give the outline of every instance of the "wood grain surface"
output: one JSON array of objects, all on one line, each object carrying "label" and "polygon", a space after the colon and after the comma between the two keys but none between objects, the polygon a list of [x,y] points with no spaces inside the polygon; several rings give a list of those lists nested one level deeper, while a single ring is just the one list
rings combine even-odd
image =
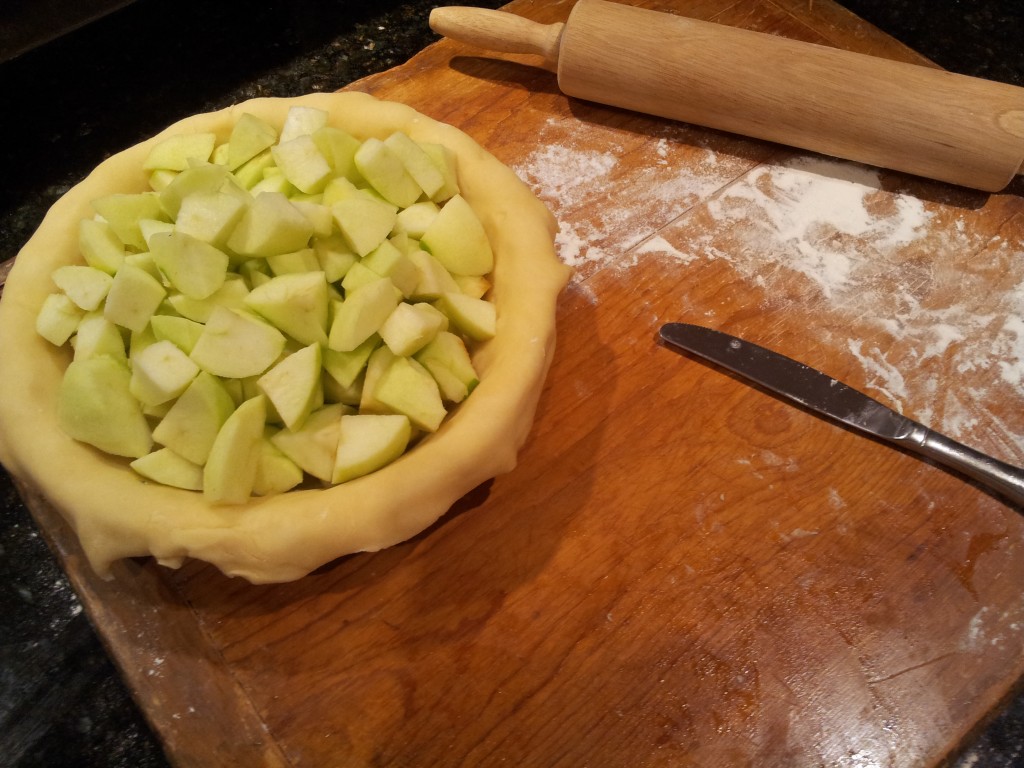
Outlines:
[{"label": "wood grain surface", "polygon": [[[1024,280],[1024,205],[1018,189],[992,196],[789,151],[777,146],[568,99],[529,55],[495,55],[443,40],[397,69],[352,85],[461,127],[519,173],[560,219],[559,251],[577,270],[559,308],[559,347],[533,431],[516,470],[477,489],[425,534],[383,552],[346,557],[293,584],[254,587],[193,562],[174,572],[146,560],[121,563],[114,582],[98,581],[88,569],[68,528],[33,494],[25,495],[136,696],[178,765],[399,766],[937,766],[1010,693],[1024,670],[1024,528],[1019,512],[949,472],[819,420],[725,374],[654,343],[660,323],[680,320],[714,326],[777,349],[859,387],[907,414],[1005,460],[1024,463],[1020,286]],[[920,58],[827,0],[665,0],[637,5],[912,62]],[[544,23],[565,19],[571,3],[517,0],[508,9]]]}]

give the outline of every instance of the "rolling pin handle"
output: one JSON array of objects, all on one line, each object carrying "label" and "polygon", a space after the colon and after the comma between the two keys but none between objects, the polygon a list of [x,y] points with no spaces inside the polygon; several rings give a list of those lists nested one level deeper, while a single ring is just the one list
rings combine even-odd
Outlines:
[{"label": "rolling pin handle", "polygon": [[434,32],[454,40],[490,50],[511,53],[537,54],[543,57],[547,68],[555,70],[557,66],[559,48],[564,24],[559,22],[547,25],[538,23],[511,13],[471,7],[452,6],[434,8],[429,14],[429,25]]}]

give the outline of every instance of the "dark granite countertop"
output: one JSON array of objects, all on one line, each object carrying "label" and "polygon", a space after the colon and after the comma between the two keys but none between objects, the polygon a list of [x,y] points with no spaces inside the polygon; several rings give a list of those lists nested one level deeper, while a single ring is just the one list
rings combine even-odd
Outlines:
[{"label": "dark granite countertop", "polygon": [[[37,225],[48,206],[104,157],[147,136],[180,117],[261,95],[291,96],[313,91],[332,91],[366,75],[398,65],[435,39],[425,21],[434,2],[315,0],[269,3],[138,0],[94,22],[12,58],[0,54],[0,99],[5,113],[0,129],[3,182],[0,186],[0,259],[15,255]],[[166,759],[81,610],[81,606],[7,477],[0,469],[0,766],[164,766]],[[840,0],[841,4],[949,70],[1024,85],[1024,6],[1017,0]],[[957,768],[1018,766],[1024,759],[1024,699],[1022,695],[985,729],[958,759]],[[75,5],[69,2],[47,2],[48,10]],[[0,26],[15,18],[0,8]],[[502,2],[470,2],[497,8]]]}]

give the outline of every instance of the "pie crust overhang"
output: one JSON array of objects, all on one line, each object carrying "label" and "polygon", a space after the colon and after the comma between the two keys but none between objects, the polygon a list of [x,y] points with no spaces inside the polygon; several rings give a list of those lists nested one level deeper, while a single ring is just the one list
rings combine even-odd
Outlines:
[{"label": "pie crust overhang", "polygon": [[[511,171],[462,132],[403,105],[355,92],[311,95],[290,99],[254,99],[221,111],[188,117],[151,139],[111,157],[55,203],[16,260],[0,304],[0,460],[18,480],[36,490],[71,524],[92,567],[102,576],[109,576],[111,563],[121,558],[149,555],[174,568],[190,557],[214,564],[225,573],[257,583],[291,581],[342,555],[392,546],[426,529],[472,488],[515,467],[517,452],[526,440],[554,349],[556,301],[567,281],[568,269],[556,259],[553,242],[557,226],[549,211]],[[56,400],[63,371],[70,359],[70,350],[55,348],[34,332],[35,318],[45,297],[55,290],[50,275],[60,265],[80,262],[77,244],[78,220],[92,216],[91,200],[113,192],[143,191],[148,188],[141,165],[153,143],[173,133],[215,131],[222,142],[241,113],[250,112],[280,126],[288,109],[300,103],[329,111],[332,123],[360,139],[403,130],[416,140],[443,144],[457,154],[461,192],[481,217],[495,252],[492,295],[498,314],[498,334],[473,355],[481,382],[438,431],[385,469],[344,484],[255,499],[242,506],[212,506],[199,494],[150,483],[129,470],[126,462],[68,438],[58,426]]]}]

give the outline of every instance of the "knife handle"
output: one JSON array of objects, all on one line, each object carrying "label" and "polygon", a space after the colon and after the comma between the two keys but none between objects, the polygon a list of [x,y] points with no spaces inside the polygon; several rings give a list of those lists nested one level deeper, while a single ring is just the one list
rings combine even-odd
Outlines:
[{"label": "knife handle", "polygon": [[921,425],[917,425],[918,429],[914,430],[905,438],[897,442],[945,466],[971,478],[1001,495],[1019,507],[1024,507],[1024,470],[991,457]]},{"label": "knife handle", "polygon": [[429,27],[436,33],[455,40],[490,50],[511,53],[537,54],[543,57],[548,68],[554,70],[557,66],[561,36],[565,25],[561,22],[545,25],[511,13],[474,7],[453,6],[434,8],[429,14]]}]

